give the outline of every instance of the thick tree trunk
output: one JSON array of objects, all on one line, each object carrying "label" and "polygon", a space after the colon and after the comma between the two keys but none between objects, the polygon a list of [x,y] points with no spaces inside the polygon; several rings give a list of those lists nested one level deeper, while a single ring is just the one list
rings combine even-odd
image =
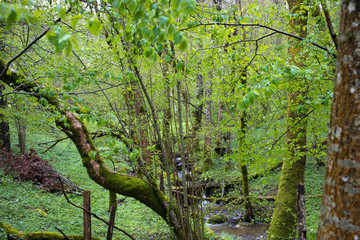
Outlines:
[{"label": "thick tree trunk", "polygon": [[[9,125],[5,120],[3,115],[1,113],[0,116],[0,150],[4,149],[9,152],[10,152],[10,148],[11,144],[10,139],[10,130]],[[6,108],[7,103],[6,98],[5,96],[2,96],[3,92],[4,88],[5,89],[4,85],[0,84],[0,108]]]},{"label": "thick tree trunk", "polygon": [[[296,229],[297,195],[297,184],[304,181],[304,177],[306,158],[305,154],[306,140],[306,112],[297,110],[295,106],[304,105],[303,99],[306,94],[306,84],[302,79],[297,79],[294,83],[297,89],[289,93],[288,102],[287,125],[288,130],[287,135],[287,146],[289,153],[289,158],[283,164],[275,210],[271,222],[267,239],[281,240],[284,239],[292,239],[295,237]],[[291,20],[290,25],[293,32],[302,37],[306,37],[307,12],[300,8],[306,2],[303,0],[288,0],[289,8],[292,14],[298,14],[298,17]],[[304,67],[300,57],[301,47],[297,42],[293,42],[289,52],[291,59],[291,63],[298,67]]]},{"label": "thick tree trunk", "polygon": [[329,240],[336,239],[360,239],[360,186],[359,182],[360,176],[360,68],[360,2],[355,0],[343,0],[341,7],[341,21],[340,26],[339,49],[337,61],[337,67],[332,106],[330,127],[328,141],[328,160],[326,164],[326,169],[324,183],[324,188],[320,219],[317,238],[319,240],[325,239]]}]

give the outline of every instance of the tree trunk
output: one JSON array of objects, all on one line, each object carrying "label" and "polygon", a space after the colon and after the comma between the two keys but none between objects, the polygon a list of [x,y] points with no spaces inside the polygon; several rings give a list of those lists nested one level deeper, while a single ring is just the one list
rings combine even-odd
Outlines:
[{"label": "tree trunk", "polygon": [[[267,239],[273,239],[277,240],[286,239],[286,240],[295,238],[296,226],[297,198],[297,184],[304,181],[305,164],[306,160],[305,152],[306,142],[306,112],[297,110],[295,106],[304,105],[303,99],[306,94],[306,84],[302,79],[298,79],[292,84],[297,84],[297,89],[289,93],[288,100],[287,125],[288,131],[286,136],[287,140],[287,146],[289,154],[289,159],[283,163],[283,164],[275,210],[271,222]],[[298,18],[294,18],[289,22],[293,32],[302,37],[306,37],[307,12],[300,8],[305,1],[303,0],[288,0],[289,8],[292,14],[297,14]],[[292,43],[289,52],[292,64],[298,67],[304,67],[299,54],[302,50],[297,41]]]},{"label": "tree trunk", "polygon": [[329,240],[336,239],[360,239],[360,186],[359,182],[360,176],[360,71],[360,2],[352,0],[343,0],[341,6],[341,12],[339,46],[339,50],[337,60],[337,67],[332,106],[330,126],[328,140],[328,159],[326,166],[323,195],[320,219],[317,238],[319,240],[325,239]]},{"label": "tree trunk", "polygon": [[[247,128],[247,114],[245,109],[240,115],[240,120],[241,128],[239,136],[238,135],[239,141],[238,149],[239,153],[241,166],[242,182],[242,189],[245,200],[245,204],[246,212],[244,218],[246,222],[251,222],[254,218],[254,216],[251,202],[249,198],[249,179],[248,175],[247,162],[243,160],[244,155],[242,153],[243,145],[245,137],[247,131],[246,126]],[[245,86],[246,87],[247,86],[247,82],[246,69],[244,69],[242,73],[241,80],[241,84]]]},{"label": "tree trunk", "polygon": [[212,93],[212,83],[210,79],[209,78],[206,82],[205,97],[204,126],[204,135],[205,133],[204,140],[204,157],[203,170],[206,171],[210,170],[212,168],[213,162],[211,158],[211,142],[212,144],[211,130],[210,130],[212,125],[211,118],[212,113],[211,109],[212,105],[211,97]]},{"label": "tree trunk", "polygon": [[[9,125],[5,120],[3,115],[1,113],[0,116],[0,147],[1,149],[0,150],[4,149],[9,152],[10,152],[10,148],[11,144],[10,139],[10,130]],[[6,96],[2,96],[3,92],[4,88],[5,89],[4,85],[1,84],[0,87],[0,108],[6,108],[7,103],[6,98]]]},{"label": "tree trunk", "polygon": [[[194,140],[193,148],[194,152],[199,150],[199,138],[197,137],[197,133],[200,129],[201,127],[201,123],[203,112],[203,105],[202,100],[203,102],[204,88],[204,83],[202,75],[197,73],[196,75],[197,79],[196,88],[196,100],[201,103],[193,110],[194,123],[191,132],[192,132],[192,136]],[[197,64],[200,65],[200,62]]]},{"label": "tree trunk", "polygon": [[20,117],[15,119],[15,124],[17,129],[18,135],[18,141],[21,155],[22,153],[23,155],[26,151],[26,121],[24,118]]}]

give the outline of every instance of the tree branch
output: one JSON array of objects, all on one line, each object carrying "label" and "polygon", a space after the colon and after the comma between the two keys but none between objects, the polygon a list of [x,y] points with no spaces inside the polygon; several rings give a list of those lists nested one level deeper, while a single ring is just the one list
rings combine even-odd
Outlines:
[{"label": "tree branch", "polygon": [[[185,31],[194,28],[202,26],[219,26],[238,27],[238,26],[245,27],[259,27],[271,30],[277,33],[279,33],[299,40],[301,41],[306,39],[293,34],[276,29],[265,25],[259,24],[252,24],[232,23],[207,23],[205,24],[201,23],[196,25],[186,28],[178,30],[181,31]],[[314,46],[319,48],[325,51],[333,57],[336,58],[337,56],[336,54],[332,53],[331,52],[329,49],[323,46],[313,42],[306,40],[306,41]]]}]

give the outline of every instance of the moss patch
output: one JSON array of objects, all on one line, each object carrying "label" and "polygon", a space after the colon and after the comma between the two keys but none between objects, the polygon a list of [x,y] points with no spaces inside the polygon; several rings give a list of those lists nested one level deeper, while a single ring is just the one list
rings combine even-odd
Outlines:
[{"label": "moss patch", "polygon": [[208,223],[213,224],[218,224],[227,222],[227,216],[224,214],[219,213],[219,214],[212,215],[208,220]]},{"label": "moss patch", "polygon": [[[4,232],[8,234],[8,238],[11,234],[11,239],[15,239],[13,238],[15,237],[22,240],[65,240],[65,238],[62,234],[58,233],[48,232],[22,232],[15,229],[6,224],[0,222],[0,227]],[[77,235],[68,235],[70,236],[66,236],[71,240],[83,240],[84,238],[83,236]],[[97,238],[96,238],[92,238],[92,240],[101,240]]]}]

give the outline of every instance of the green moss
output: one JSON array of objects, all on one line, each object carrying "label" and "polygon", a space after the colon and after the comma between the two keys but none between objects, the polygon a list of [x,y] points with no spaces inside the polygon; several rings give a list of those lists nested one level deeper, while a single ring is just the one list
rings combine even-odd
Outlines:
[{"label": "green moss", "polygon": [[213,224],[218,224],[227,222],[227,216],[224,214],[219,213],[219,214],[212,215],[208,220],[208,223]]},{"label": "green moss", "polygon": [[[22,240],[65,240],[65,238],[62,234],[58,233],[48,232],[22,232],[15,229],[6,224],[2,223],[0,223],[0,228],[5,232],[10,235],[12,235],[12,240],[14,236],[15,236]],[[75,235],[68,235],[70,236],[66,236],[71,240],[83,240],[84,238],[83,236]],[[92,237],[92,240],[100,240],[100,239]]]}]

